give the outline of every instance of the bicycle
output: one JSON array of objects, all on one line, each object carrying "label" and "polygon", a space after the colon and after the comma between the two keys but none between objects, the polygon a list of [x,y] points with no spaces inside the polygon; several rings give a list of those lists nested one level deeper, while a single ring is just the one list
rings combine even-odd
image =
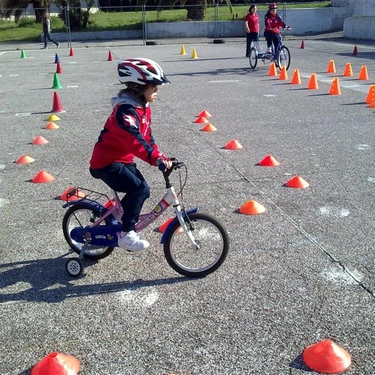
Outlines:
[{"label": "bicycle", "polygon": [[[268,60],[271,64],[273,62],[281,69],[284,65],[287,71],[288,70],[291,62],[291,55],[289,49],[283,43],[282,35],[283,31],[280,35],[281,37],[280,42],[278,46],[278,50],[274,51],[276,50],[272,44],[272,52],[267,52],[259,42],[252,46],[249,53],[249,63],[251,68],[254,69],[256,68],[259,59],[263,60],[264,65]],[[290,28],[287,28],[283,30],[290,30]]]},{"label": "bicycle", "polygon": [[[164,247],[164,254],[168,263],[176,272],[189,277],[203,277],[217,270],[223,263],[227,256],[229,248],[229,237],[227,231],[220,222],[210,215],[203,213],[199,213],[197,207],[186,210],[182,203],[182,193],[187,180],[187,168],[183,162],[173,159],[171,168],[163,172],[167,192],[152,211],[141,215],[135,229],[139,232],[151,224],[166,211],[170,205],[175,209],[175,216],[168,225],[161,237],[161,243]],[[98,260],[109,256],[118,245],[117,240],[117,233],[121,231],[121,218],[123,211],[118,193],[112,189],[113,199],[102,193],[76,186],[67,193],[67,202],[62,206],[68,209],[64,215],[62,225],[65,239],[71,248],[80,257],[69,259],[66,264],[66,269],[70,276],[78,277],[83,271],[83,265],[82,258]],[[170,180],[171,172],[180,170],[180,190],[178,194]],[[185,170],[185,181],[182,183],[181,170],[184,166]],[[163,163],[159,168],[161,170],[165,167]],[[180,202],[177,195],[181,195],[181,202]]]}]

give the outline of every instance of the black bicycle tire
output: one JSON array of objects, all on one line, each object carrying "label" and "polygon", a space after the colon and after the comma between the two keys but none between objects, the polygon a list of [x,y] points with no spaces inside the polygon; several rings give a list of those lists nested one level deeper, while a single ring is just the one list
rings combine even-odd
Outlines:
[{"label": "black bicycle tire", "polygon": [[[213,225],[217,229],[221,236],[223,244],[223,246],[220,253],[220,257],[208,268],[203,270],[193,271],[185,268],[179,265],[172,255],[171,246],[171,242],[175,234],[181,227],[179,222],[176,223],[170,231],[166,240],[164,244],[164,253],[167,261],[170,266],[177,272],[185,276],[198,278],[199,277],[204,277],[211,273],[215,271],[222,265],[226,258],[228,254],[229,248],[229,236],[226,230],[221,223],[211,216],[207,214],[203,213],[194,213],[188,215],[190,221],[196,221],[198,220],[205,221]],[[177,234],[180,235],[185,235],[183,234]]]},{"label": "black bicycle tire", "polygon": [[[89,207],[85,205],[77,204],[69,207],[64,216],[62,224],[63,229],[64,237],[66,241],[70,247],[75,253],[80,254],[81,250],[75,246],[68,232],[68,221],[74,212],[80,210],[90,210],[96,215],[100,216],[100,212],[94,208]],[[106,249],[101,253],[97,255],[88,254],[84,253],[83,256],[84,258],[94,260],[102,259],[110,255],[113,251],[115,247],[102,247]],[[105,221],[108,226],[112,224],[109,222]]]},{"label": "black bicycle tire", "polygon": [[280,49],[280,52],[278,58],[278,65],[281,70],[282,66],[281,59],[282,54],[282,50],[286,50],[287,52],[288,58],[288,62],[286,66],[286,70],[288,70],[290,66],[291,60],[291,56],[289,48],[284,45],[282,45]]},{"label": "black bicycle tire", "polygon": [[[256,48],[252,47],[251,48],[249,54],[249,64],[252,69],[255,69],[257,65],[258,61],[257,51]],[[252,57],[253,53],[255,56],[255,60],[252,64]]]}]

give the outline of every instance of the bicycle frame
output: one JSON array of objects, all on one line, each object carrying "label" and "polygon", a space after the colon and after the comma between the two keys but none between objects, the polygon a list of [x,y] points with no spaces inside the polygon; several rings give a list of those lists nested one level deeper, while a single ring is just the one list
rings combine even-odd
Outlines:
[{"label": "bicycle frame", "polygon": [[[193,246],[197,247],[196,241],[187,226],[184,217],[188,214],[197,212],[198,208],[189,209],[186,213],[182,208],[173,185],[169,182],[169,176],[172,171],[172,169],[163,173],[164,179],[165,179],[167,192],[151,212],[142,214],[139,216],[139,220],[135,226],[135,231],[140,232],[152,223],[166,211],[168,207],[173,206],[175,210],[176,217],[169,224],[162,236],[161,243],[164,243],[168,233],[178,220],[183,230],[189,238]],[[110,201],[111,207],[107,207],[100,205],[94,201],[89,201],[84,199],[80,200],[79,203],[84,204],[91,207],[94,205],[101,208],[105,207],[107,209],[101,217],[99,218],[91,225],[87,228],[94,228],[100,226],[101,223],[112,215],[112,216],[117,222],[121,221],[121,217],[123,213],[121,202],[117,192],[112,189],[114,199]],[[78,203],[77,201],[72,201],[64,205],[64,207],[70,206]],[[115,226],[119,228],[120,230],[120,226]]]}]

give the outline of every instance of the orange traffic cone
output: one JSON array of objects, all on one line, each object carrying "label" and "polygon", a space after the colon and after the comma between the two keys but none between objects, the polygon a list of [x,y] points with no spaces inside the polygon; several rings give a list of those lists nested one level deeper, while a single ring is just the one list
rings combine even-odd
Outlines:
[{"label": "orange traffic cone", "polygon": [[282,66],[279,77],[279,80],[287,80],[288,78],[286,67],[287,66]]},{"label": "orange traffic cone", "polygon": [[280,164],[272,155],[268,155],[262,159],[257,165],[270,167],[274,166],[278,166]]},{"label": "orange traffic cone", "polygon": [[301,84],[301,81],[299,69],[295,69],[293,73],[292,79],[291,82],[293,84]]},{"label": "orange traffic cone", "polygon": [[203,111],[199,113],[197,117],[201,117],[208,118],[212,117],[212,116],[208,111],[204,110]]},{"label": "orange traffic cone", "polygon": [[353,50],[353,56],[359,55],[358,54],[358,49],[356,44]]},{"label": "orange traffic cone", "polygon": [[337,77],[335,77],[332,82],[331,87],[329,93],[329,95],[341,95],[341,91],[339,81]]},{"label": "orange traffic cone", "polygon": [[26,164],[31,163],[35,161],[36,160],[31,157],[26,155],[23,155],[17,159],[16,162],[18,164]]},{"label": "orange traffic cone", "polygon": [[243,148],[243,146],[236,140],[233,139],[229,141],[224,147],[224,149],[234,150],[238,150]]},{"label": "orange traffic cone", "polygon": [[353,76],[352,68],[351,63],[347,63],[345,67],[343,75],[346,76]]},{"label": "orange traffic cone", "polygon": [[327,68],[327,73],[336,73],[335,63],[334,60],[330,60]]},{"label": "orange traffic cone", "polygon": [[296,176],[294,177],[285,183],[286,186],[290,188],[294,188],[303,189],[308,187],[310,185],[305,180],[298,176]]},{"label": "orange traffic cone", "polygon": [[43,145],[49,143],[49,141],[43,137],[42,136],[38,136],[34,138],[31,143],[34,145]]},{"label": "orange traffic cone", "polygon": [[272,63],[270,67],[268,75],[271,76],[277,76],[277,71],[275,63]]},{"label": "orange traffic cone", "polygon": [[77,200],[85,197],[85,194],[77,188],[73,186],[69,186],[60,196],[59,198],[62,200],[67,201]]},{"label": "orange traffic cone", "polygon": [[199,129],[202,131],[209,132],[213,132],[217,130],[217,128],[210,123],[206,124],[203,128]]},{"label": "orange traffic cone", "polygon": [[56,73],[59,74],[63,73],[62,66],[61,68],[61,63],[59,62],[57,62],[56,69]]},{"label": "orange traffic cone", "polygon": [[239,208],[239,212],[243,214],[252,215],[260,214],[265,212],[266,208],[262,205],[254,200],[250,200],[244,204]]},{"label": "orange traffic cone", "polygon": [[358,78],[360,80],[367,80],[369,79],[367,70],[367,66],[365,65],[363,65],[360,70],[360,72]]},{"label": "orange traffic cone", "polygon": [[108,57],[107,61],[113,61],[113,57],[111,52],[109,49],[108,53]]},{"label": "orange traffic cone", "polygon": [[312,345],[306,348],[303,352],[302,356],[303,360],[308,367],[314,371],[322,373],[332,374],[336,373],[340,373],[346,370],[351,364],[351,357],[349,353],[344,349],[339,346],[330,340],[327,339]]},{"label": "orange traffic cone", "polygon": [[373,102],[368,104],[367,107],[371,108],[375,108],[375,101],[373,101]]},{"label": "orange traffic cone", "polygon": [[303,40],[302,40],[301,44],[300,49],[305,49],[305,44]]},{"label": "orange traffic cone", "polygon": [[317,78],[315,73],[312,73],[310,77],[310,78],[307,88],[313,90],[318,89],[318,85]]},{"label": "orange traffic cone", "polygon": [[72,47],[70,47],[69,56],[72,57],[74,56],[74,51]]},{"label": "orange traffic cone", "polygon": [[59,126],[53,122],[50,122],[43,128],[49,130],[54,130],[59,128]]},{"label": "orange traffic cone", "polygon": [[62,113],[66,111],[62,108],[62,107],[60,99],[57,92],[54,92],[53,101],[53,109],[52,107],[51,113]]},{"label": "orange traffic cone", "polygon": [[208,123],[208,121],[205,117],[201,116],[200,116],[193,122],[195,123],[199,123],[199,124],[203,123],[204,124]]},{"label": "orange traffic cone", "polygon": [[55,179],[52,175],[48,173],[44,170],[41,170],[33,177],[32,182],[37,183],[46,183],[54,180]]},{"label": "orange traffic cone", "polygon": [[80,364],[77,358],[73,357],[73,356],[55,352],[48,355],[35,365],[31,371],[30,375],[77,375],[80,369]]},{"label": "orange traffic cone", "polygon": [[370,86],[366,100],[366,104],[369,104],[375,101],[375,84],[374,84],[370,85]]},{"label": "orange traffic cone", "polygon": [[174,219],[173,217],[171,218],[170,218],[166,221],[160,226],[159,225],[158,230],[160,233],[164,233],[164,232],[168,226]]}]

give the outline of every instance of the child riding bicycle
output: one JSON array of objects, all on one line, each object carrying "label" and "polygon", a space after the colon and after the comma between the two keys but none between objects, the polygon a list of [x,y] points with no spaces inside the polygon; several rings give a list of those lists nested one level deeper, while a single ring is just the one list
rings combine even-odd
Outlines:
[{"label": "child riding bicycle", "polygon": [[127,86],[122,90],[111,100],[113,109],[104,126],[94,147],[90,163],[90,173],[95,178],[101,179],[111,188],[116,191],[125,193],[121,203],[124,212],[122,218],[122,231],[118,235],[118,246],[129,251],[141,251],[149,246],[148,241],[141,239],[135,231],[135,225],[138,221],[143,204],[150,195],[150,188],[134,162],[134,156],[154,166],[164,164],[167,169],[172,168],[172,163],[158,148],[151,133],[151,110],[148,103],[156,101],[159,85],[171,83],[165,76],[163,70],[155,61],[144,58],[134,58],[118,62],[118,73],[120,82]]},{"label": "child riding bicycle", "polygon": [[264,19],[265,21],[265,25],[264,36],[267,42],[267,53],[272,53],[272,44],[274,45],[275,59],[277,60],[280,49],[282,44],[281,39],[280,32],[281,34],[280,28],[289,29],[291,28],[285,24],[277,13],[277,7],[276,3],[269,3],[269,9]]}]

